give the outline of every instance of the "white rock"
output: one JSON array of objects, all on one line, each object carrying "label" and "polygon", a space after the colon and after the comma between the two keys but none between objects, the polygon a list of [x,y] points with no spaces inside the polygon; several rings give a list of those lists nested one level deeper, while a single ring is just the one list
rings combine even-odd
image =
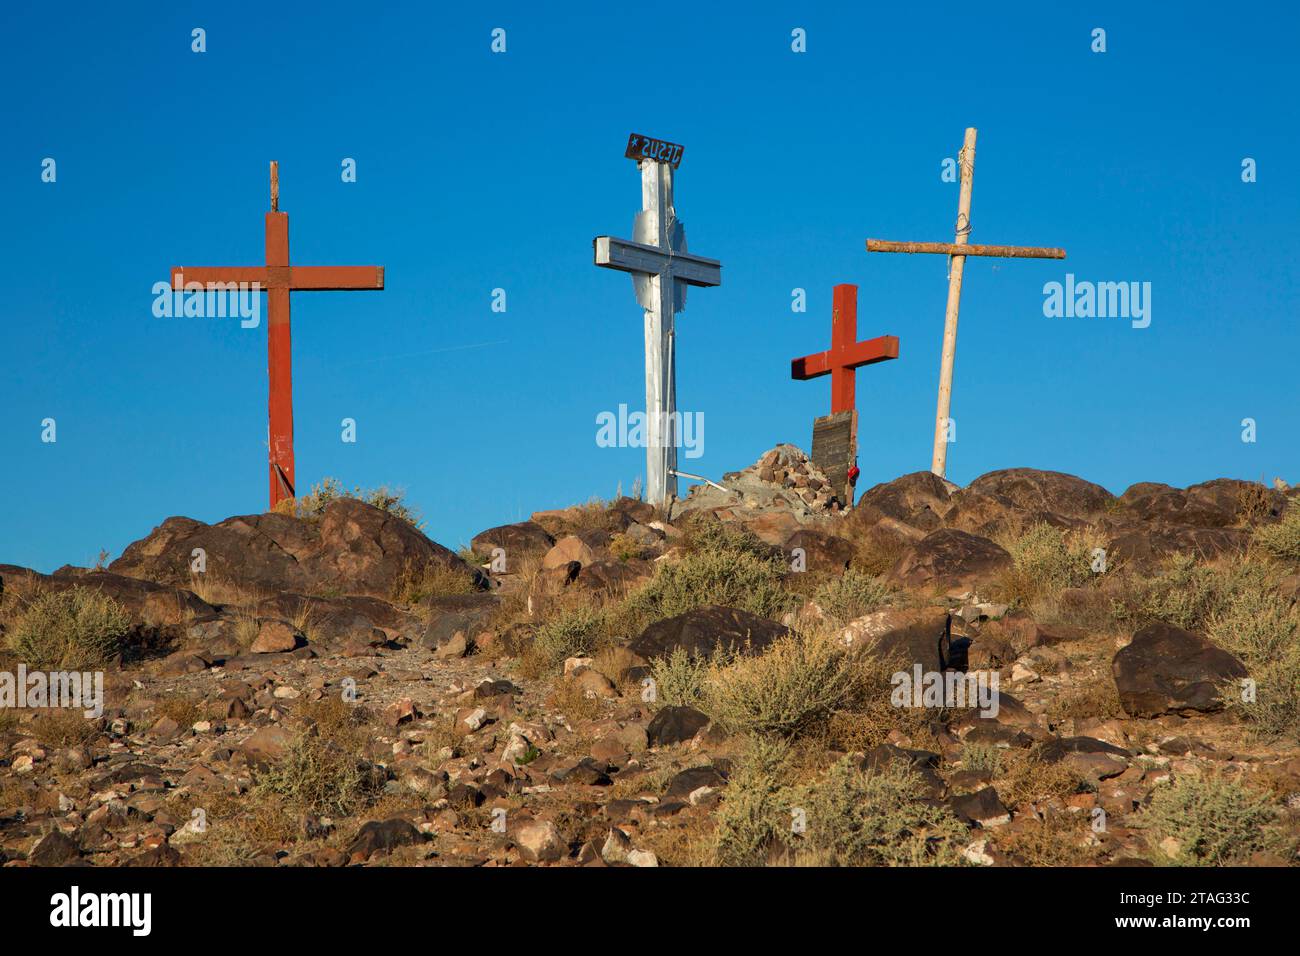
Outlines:
[{"label": "white rock", "polygon": [[463,721],[472,731],[476,731],[485,725],[487,713],[484,708],[476,708]]},{"label": "white rock", "polygon": [[658,862],[656,854],[652,851],[642,850],[631,850],[627,855],[627,862],[636,867],[658,867]]},{"label": "white rock", "polygon": [[987,841],[980,840],[972,843],[964,848],[962,852],[963,857],[969,862],[976,865],[987,866],[993,865],[995,861],[986,851]]}]

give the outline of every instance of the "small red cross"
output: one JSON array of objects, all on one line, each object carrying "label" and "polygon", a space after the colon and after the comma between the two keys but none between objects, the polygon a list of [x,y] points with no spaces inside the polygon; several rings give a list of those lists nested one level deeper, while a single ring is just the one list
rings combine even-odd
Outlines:
[{"label": "small red cross", "polygon": [[861,342],[857,341],[857,285],[839,284],[834,287],[833,304],[832,349],[792,360],[791,373],[794,380],[805,380],[828,374],[832,377],[832,414],[854,410],[855,405],[855,371],[858,367],[899,358],[899,339],[895,336],[883,336]]}]

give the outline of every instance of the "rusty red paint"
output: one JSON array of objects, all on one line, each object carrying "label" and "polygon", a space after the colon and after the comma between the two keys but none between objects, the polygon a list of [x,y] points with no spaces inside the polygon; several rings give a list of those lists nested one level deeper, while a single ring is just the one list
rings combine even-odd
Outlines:
[{"label": "rusty red paint", "polygon": [[855,407],[855,371],[858,367],[898,358],[900,342],[896,336],[883,336],[861,342],[857,341],[857,285],[841,284],[834,287],[833,302],[832,349],[792,360],[791,373],[793,379],[804,380],[828,374],[832,376],[832,414],[849,411]]},{"label": "rusty red paint", "polygon": [[206,288],[209,283],[257,283],[267,294],[269,454],[269,499],[271,510],[281,501],[296,494],[293,440],[292,375],[290,321],[290,291],[382,290],[384,286],[384,268],[377,266],[290,266],[288,213],[278,211],[278,168],[272,163],[272,211],[265,215],[265,267],[175,267],[172,271],[172,288],[179,289],[178,279],[187,286],[195,282]]}]

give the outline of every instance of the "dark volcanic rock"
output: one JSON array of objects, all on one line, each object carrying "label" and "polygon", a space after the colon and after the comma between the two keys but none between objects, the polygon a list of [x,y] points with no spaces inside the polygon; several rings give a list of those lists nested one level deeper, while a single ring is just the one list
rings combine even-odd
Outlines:
[{"label": "dark volcanic rock", "polygon": [[970,590],[995,579],[1013,564],[1009,553],[990,540],[952,529],[940,529],[929,534],[904,552],[888,576],[893,580],[908,587],[933,587],[953,592]]},{"label": "dark volcanic rock", "polygon": [[145,538],[128,546],[121,557],[110,565],[111,572],[163,583],[177,584],[189,581],[191,553],[201,547],[206,557],[206,572],[219,580],[277,591],[316,594],[359,594],[387,598],[403,572],[430,563],[441,564],[477,580],[482,576],[450,551],[427,538],[409,522],[354,498],[340,498],[328,503],[318,521],[272,513],[233,517],[212,526],[187,518],[169,518]]},{"label": "dark volcanic rock", "polygon": [[860,496],[851,519],[855,523],[873,523],[882,516],[892,518],[924,531],[932,531],[941,526],[943,514],[948,510],[952,486],[948,482],[929,471],[923,471],[902,476],[889,482],[875,485]]},{"label": "dark volcanic rock", "polygon": [[375,854],[388,855],[395,849],[402,846],[415,845],[426,842],[429,838],[408,821],[400,818],[379,821],[375,820],[369,821],[362,825],[347,851],[348,857],[357,862],[365,861]]},{"label": "dark volcanic rock", "polygon": [[628,649],[647,661],[666,656],[681,647],[693,658],[706,657],[717,650],[731,647],[743,652],[758,653],[789,631],[785,626],[743,610],[715,605],[707,605],[652,624],[628,644]]},{"label": "dark volcanic rock", "polygon": [[783,549],[788,563],[792,561],[796,548],[802,549],[807,571],[828,571],[840,574],[847,569],[854,554],[854,547],[852,542],[843,537],[812,529],[801,529],[792,534],[786,541]]},{"label": "dark volcanic rock", "polygon": [[1117,652],[1112,661],[1112,671],[1121,704],[1130,716],[1149,717],[1186,711],[1214,711],[1223,707],[1218,698],[1222,684],[1247,676],[1247,668],[1233,655],[1217,647],[1198,635],[1166,623],[1153,623],[1139,630],[1129,645]]},{"label": "dark volcanic rock", "polygon": [[646,731],[649,746],[664,746],[683,742],[692,739],[698,732],[709,724],[709,718],[701,712],[688,706],[666,706],[658,711],[648,725]]},{"label": "dark volcanic rock", "polygon": [[990,472],[975,479],[965,490],[1006,500],[1016,507],[1031,513],[1044,513],[1078,521],[1093,521],[1106,511],[1115,496],[1103,487],[1068,474],[1028,468],[1013,468]]},{"label": "dark volcanic rock", "polygon": [[37,842],[28,856],[28,861],[31,866],[52,867],[69,865],[79,860],[81,856],[81,850],[73,839],[59,830],[53,830]]},{"label": "dark volcanic rock", "polygon": [[510,557],[539,552],[544,553],[554,546],[555,538],[539,525],[531,521],[525,521],[491,528],[481,532],[471,539],[471,548],[477,555],[490,556],[496,547],[505,550],[506,572],[514,571]]}]

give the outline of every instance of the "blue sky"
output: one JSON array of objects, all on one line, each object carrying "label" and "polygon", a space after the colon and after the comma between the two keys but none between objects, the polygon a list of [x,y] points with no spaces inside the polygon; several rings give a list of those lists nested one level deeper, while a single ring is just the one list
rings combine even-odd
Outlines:
[{"label": "blue sky", "polygon": [[[1292,94],[1297,13],[1292,5],[1000,4],[996,12],[962,4],[669,4],[650,22],[639,5],[314,4],[309,14],[251,2],[7,7],[0,16],[3,332],[0,369],[0,560],[47,569],[116,554],[171,514],[212,521],[265,508],[266,338],[232,319],[154,318],[151,288],[174,264],[261,264],[268,160],[278,159],[294,263],[385,265],[383,293],[295,293],[292,312],[298,486],[335,475],[349,485],[399,485],[424,513],[430,536],[454,548],[482,528],[624,488],[644,472],[644,451],[596,446],[597,414],[644,403],[642,321],[628,277],[592,266],[593,235],[630,236],[640,181],[622,148],[633,130],[686,144],[676,195],[692,251],[723,261],[723,286],[693,291],[678,324],[678,406],[705,415],[705,455],[680,466],[717,478],[783,440],[809,446],[812,418],[829,410],[829,380],[790,381],[789,359],[829,347],[832,285],[859,284],[859,336],[899,335],[901,359],[858,372],[861,488],[929,465],[946,285],[943,257],[866,255],[865,238],[951,241],[958,188],[940,177],[968,125],[979,128],[971,242],[1064,246],[1067,262],[968,260],[957,354],[949,476],[962,484],[993,468],[1032,466],[1076,473],[1118,491],[1140,479],[1183,485],[1220,476],[1300,480],[1296,415],[1297,279],[1292,235],[1300,216]],[[1044,282],[1078,280],[1151,282],[1151,322],[1043,316]],[[357,443],[340,441],[342,418],[357,420]],[[807,289],[808,312],[791,312],[792,289]],[[206,29],[207,53],[191,52],[192,28]],[[807,30],[807,53],[791,52],[792,29]],[[56,418],[57,443],[40,441],[44,418]],[[1244,157],[1257,160],[1258,182],[1242,183]],[[1257,420],[1257,442],[1241,441],[1243,417]],[[57,182],[41,182],[43,158],[57,160]],[[341,181],[343,158],[357,160],[357,182]],[[506,29],[506,53],[490,52],[495,27]],[[1090,52],[1095,27],[1106,29],[1106,53]],[[507,312],[492,312],[492,289],[506,289]]]}]

